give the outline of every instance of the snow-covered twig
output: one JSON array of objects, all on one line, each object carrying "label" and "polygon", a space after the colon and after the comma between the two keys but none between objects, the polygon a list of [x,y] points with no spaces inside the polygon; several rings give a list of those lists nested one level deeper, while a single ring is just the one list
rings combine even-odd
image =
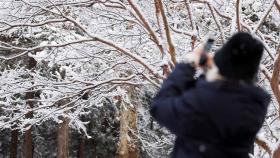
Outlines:
[{"label": "snow-covered twig", "polygon": [[271,2],[267,8],[263,15],[260,19],[258,23],[255,28],[254,27],[253,33],[256,33],[259,28],[264,21],[266,17],[267,17],[271,10],[276,1],[277,0],[271,0]]}]

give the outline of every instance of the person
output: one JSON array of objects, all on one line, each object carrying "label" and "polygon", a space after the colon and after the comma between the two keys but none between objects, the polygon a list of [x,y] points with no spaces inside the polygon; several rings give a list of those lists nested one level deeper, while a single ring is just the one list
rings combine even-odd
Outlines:
[{"label": "person", "polygon": [[207,56],[207,64],[203,67],[208,70],[203,78],[195,77],[199,56],[202,53],[196,52],[192,54],[194,62],[186,62],[178,63],[172,72],[163,83],[161,88],[154,98],[151,107],[151,114],[158,123],[168,129],[176,135],[175,145],[172,154],[172,158],[249,158],[249,153],[254,144],[254,140],[264,121],[267,110],[270,100],[269,94],[264,90],[256,85],[256,78],[263,52],[263,43],[248,33],[240,32],[232,36],[215,54],[213,58]]}]

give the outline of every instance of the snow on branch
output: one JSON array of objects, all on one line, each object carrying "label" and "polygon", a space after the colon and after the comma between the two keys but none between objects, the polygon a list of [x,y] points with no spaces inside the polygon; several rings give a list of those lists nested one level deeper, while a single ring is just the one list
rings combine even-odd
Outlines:
[{"label": "snow on branch", "polygon": [[140,19],[144,26],[144,28],[146,28],[152,38],[160,50],[160,51],[162,55],[164,54],[164,50],[162,45],[155,32],[152,28],[148,21],[145,17],[138,5],[132,0],[128,0],[128,2],[131,6]]},{"label": "snow on branch", "polygon": [[50,19],[52,20],[47,20],[43,22],[35,23],[10,23],[4,21],[0,21],[0,24],[4,24],[8,26],[8,27],[0,29],[0,32],[3,32],[16,27],[36,27],[52,23],[60,23],[68,21],[65,19]]},{"label": "snow on branch", "polygon": [[[96,40],[100,42],[108,45],[113,47],[129,56],[149,70],[151,73],[157,77],[162,78],[155,70],[155,69],[149,66],[141,57],[137,55],[132,53],[128,50],[119,46],[113,42],[100,37],[95,36],[91,33],[80,23],[74,19],[65,15],[60,11],[60,14],[50,10],[41,6],[31,4],[27,2],[24,2],[32,6],[41,8],[42,9],[46,11],[48,11],[52,13],[61,15],[63,17],[73,23],[82,30],[89,36],[93,39],[91,40]],[[152,30],[152,29],[138,7],[134,2],[133,0],[128,0],[128,1],[136,13],[142,21],[148,30],[155,41],[157,45],[159,45],[159,41],[157,38],[157,37]],[[160,46],[160,49],[162,49],[162,46]],[[56,9],[59,10],[58,8]]]},{"label": "snow on branch", "polygon": [[4,42],[0,42],[0,44],[6,45],[8,46],[0,46],[0,48],[6,49],[10,49],[26,51],[31,51],[42,50],[44,48],[49,48],[54,47],[54,48],[58,47],[62,47],[70,45],[84,42],[94,41],[97,39],[93,38],[86,38],[78,40],[77,40],[64,43],[58,44],[48,44],[42,43],[38,46],[33,47],[29,48],[20,47],[14,46]]},{"label": "snow on branch", "polygon": [[[94,91],[100,87],[104,85],[111,85],[109,84],[116,85],[131,85],[135,86],[142,85],[142,83],[137,83],[128,81],[136,77],[135,75],[132,75],[124,78],[112,78],[107,80],[96,82],[89,82],[76,80],[74,83],[77,82],[88,85],[77,91],[74,91],[73,94],[64,96],[65,97],[59,97],[57,100],[53,101],[49,100],[49,104],[42,106],[41,106],[24,111],[12,119],[6,122],[2,122],[0,119],[0,129],[2,128],[6,128],[19,120],[25,117],[28,113],[33,112],[33,114],[38,118],[35,118],[37,119],[32,121],[31,125],[40,123],[41,122],[49,118],[50,117],[55,116],[54,113],[64,113],[65,110],[71,110],[65,107],[72,107],[71,109],[80,105],[78,102],[79,105],[75,105],[76,103],[76,102],[80,101],[83,95],[89,90]],[[36,113],[36,112],[40,110],[41,111],[44,109],[48,109],[56,106],[64,100],[71,100],[64,103],[66,104],[61,105],[57,108],[55,108],[49,112],[45,114],[39,114],[37,117]],[[25,100],[28,101],[34,101],[32,100]]]},{"label": "snow on branch", "polygon": [[223,29],[223,28],[217,15],[217,13],[214,8],[214,7],[209,1],[205,0],[195,0],[194,2],[200,3],[204,3],[207,4],[208,7],[215,22],[219,31],[222,42],[223,44],[225,41],[225,35]]},{"label": "snow on branch", "polygon": [[175,63],[176,65],[176,54],[174,45],[171,37],[171,33],[169,29],[169,26],[166,15],[165,14],[164,8],[161,0],[155,0],[158,2],[158,6],[160,11],[163,22],[163,24],[166,36],[169,49],[169,53],[171,57],[171,59],[174,65]]},{"label": "snow on branch", "polygon": [[258,29],[259,29],[261,25],[264,21],[265,19],[271,11],[273,6],[276,2],[276,0],[272,0],[266,10],[263,15],[260,19],[258,23],[255,28],[254,27],[253,33],[256,33]]}]

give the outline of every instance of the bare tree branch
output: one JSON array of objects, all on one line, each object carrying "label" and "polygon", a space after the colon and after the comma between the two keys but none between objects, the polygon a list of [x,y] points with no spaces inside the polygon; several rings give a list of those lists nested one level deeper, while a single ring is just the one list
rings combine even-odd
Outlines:
[{"label": "bare tree branch", "polygon": [[141,21],[144,25],[144,26],[147,30],[151,36],[152,38],[155,42],[160,50],[160,51],[162,55],[164,54],[164,50],[158,38],[150,25],[143,14],[141,12],[139,8],[136,3],[132,0],[128,0],[128,2],[131,6],[135,12],[141,20]]},{"label": "bare tree branch", "polygon": [[[279,105],[280,105],[280,94],[279,83],[280,67],[280,46],[279,44],[277,52],[277,56],[275,60],[274,65],[272,76],[270,84],[271,84],[271,87],[276,98]],[[279,114],[280,116],[280,112],[279,110]]]},{"label": "bare tree branch", "polygon": [[164,25],[164,28],[168,44],[169,48],[169,53],[171,57],[171,59],[174,65],[175,63],[176,65],[176,54],[174,45],[171,37],[171,33],[170,32],[168,23],[167,18],[165,15],[164,8],[161,0],[157,0],[159,5],[159,7],[163,21]]},{"label": "bare tree branch", "polygon": [[239,31],[241,31],[240,18],[240,12],[241,4],[241,0],[237,0],[236,3],[236,22],[238,30]]},{"label": "bare tree branch", "polygon": [[270,156],[272,153],[272,151],[266,142],[260,139],[261,138],[256,138],[255,143],[265,150],[268,154],[269,153]]},{"label": "bare tree branch", "polygon": [[13,28],[18,27],[36,27],[52,23],[59,23],[68,21],[65,19],[51,19],[53,20],[48,20],[43,22],[37,23],[25,23],[15,24],[11,24],[7,22],[3,21],[0,21],[0,23],[7,25],[8,25],[8,27],[1,29],[0,32],[6,31]]}]

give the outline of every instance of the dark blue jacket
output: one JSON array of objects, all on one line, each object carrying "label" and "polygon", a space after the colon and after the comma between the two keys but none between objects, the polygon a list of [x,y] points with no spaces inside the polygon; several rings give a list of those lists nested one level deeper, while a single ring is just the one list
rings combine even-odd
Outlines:
[{"label": "dark blue jacket", "polygon": [[251,84],[247,84],[228,80],[208,82],[202,79],[194,80],[195,69],[190,64],[178,64],[174,70],[164,82],[160,90],[154,99],[151,110],[151,114],[159,124],[167,128],[176,135],[176,139],[172,157],[175,158],[249,158],[248,154],[254,142],[256,134],[263,124],[270,98],[270,96],[262,89]]}]

